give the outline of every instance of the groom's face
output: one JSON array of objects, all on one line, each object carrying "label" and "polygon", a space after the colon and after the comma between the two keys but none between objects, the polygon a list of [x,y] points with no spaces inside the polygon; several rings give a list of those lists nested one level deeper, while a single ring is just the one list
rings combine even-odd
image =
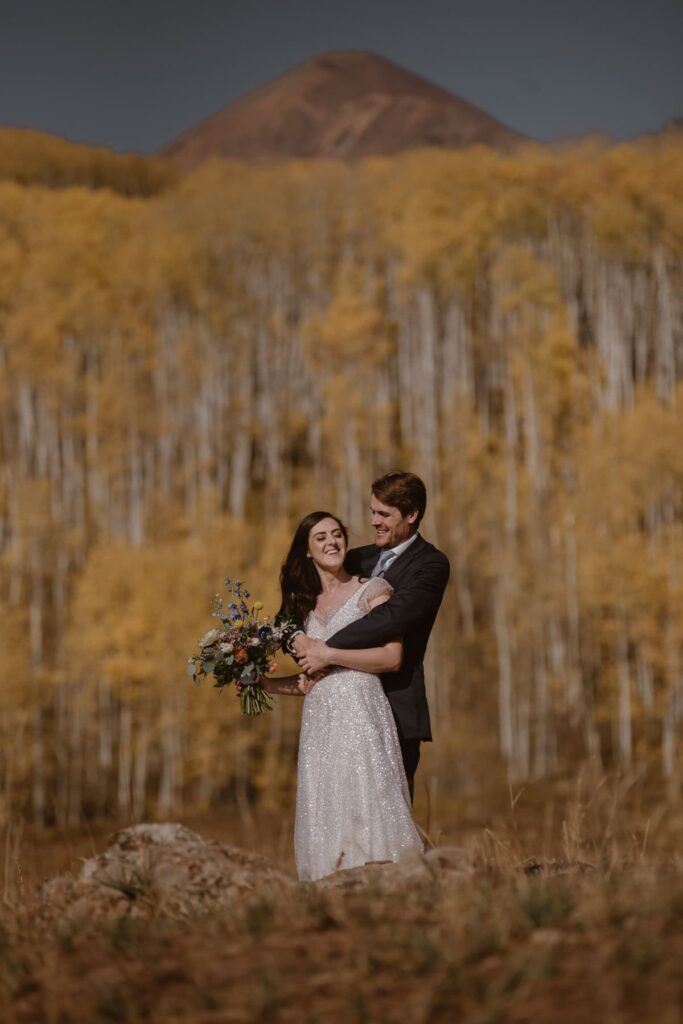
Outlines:
[{"label": "groom's face", "polygon": [[414,531],[418,514],[416,510],[405,517],[398,508],[383,503],[372,494],[370,504],[372,523],[375,533],[375,542],[378,547],[388,549],[395,547],[409,538]]}]

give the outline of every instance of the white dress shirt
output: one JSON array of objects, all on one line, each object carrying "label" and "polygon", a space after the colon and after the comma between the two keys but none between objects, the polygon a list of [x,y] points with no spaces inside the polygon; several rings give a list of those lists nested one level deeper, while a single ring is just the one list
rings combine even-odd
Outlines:
[{"label": "white dress shirt", "polygon": [[416,532],[405,541],[393,548],[386,551],[382,551],[380,558],[384,555],[388,555],[390,557],[385,557],[383,566],[382,567],[382,572],[385,573],[398,557],[400,557],[418,537],[418,533]]}]

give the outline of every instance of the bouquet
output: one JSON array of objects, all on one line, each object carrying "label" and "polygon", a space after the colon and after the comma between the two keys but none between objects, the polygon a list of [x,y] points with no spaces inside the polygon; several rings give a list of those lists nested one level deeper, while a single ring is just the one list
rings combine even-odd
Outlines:
[{"label": "bouquet", "polygon": [[220,620],[222,626],[210,630],[198,642],[201,653],[191,655],[188,661],[188,672],[196,686],[200,685],[202,677],[212,675],[215,679],[214,686],[220,689],[232,682],[238,684],[242,712],[251,716],[261,714],[264,709],[272,709],[272,698],[257,681],[263,676],[272,673],[276,666],[275,657],[291,624],[258,616],[264,605],[256,601],[251,607],[246,603],[250,596],[240,580],[232,581],[227,577],[225,584],[228,591],[235,598],[224,610],[222,596],[215,595],[213,616]]}]

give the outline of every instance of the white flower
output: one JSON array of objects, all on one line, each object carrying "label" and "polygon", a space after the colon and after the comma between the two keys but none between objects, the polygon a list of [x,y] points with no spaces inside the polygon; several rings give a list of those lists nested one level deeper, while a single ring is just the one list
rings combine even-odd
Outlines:
[{"label": "white flower", "polygon": [[222,653],[227,654],[231,654],[234,648],[232,643],[220,643],[220,649]]},{"label": "white flower", "polygon": [[199,646],[203,648],[210,645],[215,642],[219,635],[220,631],[217,629],[212,629],[203,636],[198,642]]},{"label": "white flower", "polygon": [[256,647],[260,645],[260,641],[259,639],[254,637],[254,638],[249,639],[248,644],[248,646]]}]

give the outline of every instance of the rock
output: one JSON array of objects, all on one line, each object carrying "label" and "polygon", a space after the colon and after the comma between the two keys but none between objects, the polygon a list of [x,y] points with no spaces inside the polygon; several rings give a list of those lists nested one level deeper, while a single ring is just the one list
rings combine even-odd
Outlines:
[{"label": "rock", "polygon": [[161,914],[176,917],[194,916],[228,906],[238,897],[252,894],[287,890],[296,884],[293,879],[270,864],[265,858],[213,841],[208,841],[180,824],[141,824],[116,832],[107,851],[83,862],[78,879],[58,878],[49,882],[40,889],[38,912],[44,918],[74,920],[89,917],[149,916]]},{"label": "rock", "polygon": [[[61,877],[48,882],[39,891],[36,905],[30,909],[43,920],[68,926],[89,919],[109,919],[165,915],[177,918],[195,916],[233,906],[237,899],[292,891],[298,883],[261,856],[213,841],[208,841],[180,823],[144,823],[115,832],[106,851],[83,862],[77,878]],[[351,869],[341,870],[317,882],[317,886],[345,891],[367,888],[395,891],[431,884],[434,880],[470,876],[474,871],[470,855],[460,847],[440,847],[422,853],[414,849],[406,851],[398,862],[377,862]]]},{"label": "rock", "polygon": [[320,888],[329,888],[347,891],[355,890],[367,887],[383,888],[387,885],[392,886],[398,882],[397,865],[389,861],[379,861],[348,869],[342,869],[315,881],[313,884]]},{"label": "rock", "polygon": [[125,916],[141,916],[141,906],[133,904],[124,894],[113,889],[97,886],[61,876],[52,880],[42,886],[38,895],[37,906],[30,908],[31,916],[46,922],[52,922],[66,927],[91,918],[104,919],[115,919]]},{"label": "rock", "polygon": [[341,870],[318,881],[317,886],[347,890],[365,887],[380,887],[384,889],[400,889],[428,884],[436,878],[442,879],[451,876],[465,875],[469,877],[474,871],[471,855],[465,849],[454,847],[432,848],[424,854],[415,849],[409,849],[403,854],[398,862],[373,862],[356,868]]},{"label": "rock", "polygon": [[559,861],[553,861],[543,862],[533,859],[523,865],[523,870],[526,875],[531,876],[543,874],[551,875],[584,874],[595,870],[594,865],[578,861],[571,862]]},{"label": "rock", "polygon": [[463,847],[435,847],[426,852],[425,859],[431,867],[445,871],[464,872],[470,874],[474,870],[472,854]]}]

